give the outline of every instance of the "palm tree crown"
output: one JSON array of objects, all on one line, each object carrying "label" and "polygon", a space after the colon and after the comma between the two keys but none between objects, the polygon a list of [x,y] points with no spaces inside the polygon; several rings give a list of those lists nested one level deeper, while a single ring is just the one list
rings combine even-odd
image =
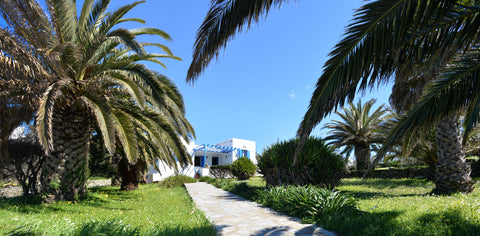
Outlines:
[{"label": "palm tree crown", "polygon": [[[147,27],[127,30],[118,26],[123,22],[130,21],[145,23],[141,18],[123,18],[131,9],[145,1],[140,1],[125,5],[110,13],[106,11],[111,0],[86,0],[78,13],[75,0],[46,0],[47,12],[35,1],[0,0],[0,13],[12,30],[12,37],[20,37],[40,60],[44,73],[37,75],[48,84],[36,113],[36,125],[40,141],[47,153],[45,187],[47,192],[54,192],[62,198],[71,198],[85,191],[83,177],[74,181],[58,173],[70,168],[69,172],[84,173],[92,125],[96,124],[107,148],[112,153],[118,150],[131,162],[135,162],[141,154],[149,153],[162,154],[173,160],[177,158],[180,162],[187,163],[191,161],[180,139],[189,140],[193,134],[193,129],[184,116],[185,112],[182,98],[177,89],[169,79],[150,70],[139,62],[148,61],[163,65],[159,58],[168,58],[177,59],[165,45],[154,43],[140,43],[136,36],[146,34],[159,36],[166,40],[171,40],[170,35],[159,29]],[[68,194],[59,193],[58,189],[50,189],[52,181],[65,185],[62,189],[70,189]],[[145,46],[159,47],[164,53],[147,53]],[[159,145],[159,151],[155,145]]]},{"label": "palm tree crown", "polygon": [[370,163],[370,154],[372,145],[379,144],[383,141],[383,136],[379,129],[380,127],[380,123],[384,120],[385,116],[389,110],[383,105],[379,107],[374,111],[370,112],[375,101],[373,99],[362,105],[360,100],[357,104],[349,103],[349,108],[344,108],[344,113],[337,112],[335,113],[341,117],[342,121],[335,120],[331,123],[327,123],[324,127],[330,129],[325,140],[332,140],[328,143],[338,147],[345,147],[341,153],[349,156],[352,151],[355,151],[355,156],[357,163],[357,169],[360,170],[366,169]]}]

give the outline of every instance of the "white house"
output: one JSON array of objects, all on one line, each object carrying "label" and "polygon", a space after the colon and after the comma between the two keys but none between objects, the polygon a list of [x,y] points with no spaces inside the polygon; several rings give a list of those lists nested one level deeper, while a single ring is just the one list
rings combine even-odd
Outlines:
[{"label": "white house", "polygon": [[160,170],[160,173],[151,166],[147,178],[148,182],[160,181],[171,175],[180,174],[186,175],[191,177],[200,176],[209,176],[209,167],[214,166],[231,164],[240,157],[247,157],[255,164],[257,164],[256,155],[256,145],[254,141],[244,140],[242,139],[232,138],[214,145],[207,144],[197,145],[190,143],[185,145],[192,158],[193,165],[181,166],[177,163],[179,171],[176,173],[174,168],[168,166],[162,161],[158,159],[156,163]]}]

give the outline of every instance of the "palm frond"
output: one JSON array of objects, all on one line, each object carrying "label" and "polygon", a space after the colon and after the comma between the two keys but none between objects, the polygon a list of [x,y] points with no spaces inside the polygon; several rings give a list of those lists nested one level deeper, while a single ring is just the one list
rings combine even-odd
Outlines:
[{"label": "palm frond", "polygon": [[[88,97],[81,97],[80,99],[89,107],[90,111],[94,116],[94,117],[102,135],[103,141],[109,153],[113,154],[115,150],[115,129],[114,124],[115,124],[113,116],[112,109],[107,101],[103,98],[96,96],[92,96]],[[92,93],[88,95],[93,95]]]},{"label": "palm frond", "polygon": [[140,54],[140,55],[145,53],[145,52],[142,46],[135,40],[135,36],[131,31],[126,29],[121,28],[113,31],[107,34],[107,37],[111,40],[124,45],[135,52]]},{"label": "palm frond", "polygon": [[173,56],[173,54],[170,49],[166,46],[158,43],[143,43],[141,44],[143,47],[148,46],[155,46],[161,49],[166,53]]},{"label": "palm frond", "polygon": [[141,35],[145,34],[152,35],[156,35],[160,36],[165,39],[169,41],[171,41],[172,40],[169,34],[164,31],[157,28],[153,28],[145,27],[144,28],[140,28],[132,29],[131,32],[135,35]]},{"label": "palm frond", "polygon": [[282,2],[287,2],[287,0],[212,0],[210,8],[204,20],[197,33],[194,49],[193,59],[188,70],[186,81],[192,83],[194,82],[214,57],[218,57],[219,51],[226,46],[226,43],[234,37],[237,32],[241,32],[244,25],[246,25],[247,29],[251,26],[252,22],[258,22],[260,17],[268,13],[272,6],[280,7]]},{"label": "palm frond", "polygon": [[61,89],[67,85],[67,82],[62,80],[55,83],[49,86],[40,101],[40,105],[37,112],[36,119],[36,125],[39,141],[43,148],[46,153],[49,153],[53,149],[52,134],[52,120],[54,109],[55,104],[57,99],[62,95]]},{"label": "palm frond", "polygon": [[[455,9],[457,1],[380,0],[379,0],[364,5],[357,13],[353,23],[348,26],[345,36],[335,47],[330,54],[330,59],[326,62],[323,73],[318,81],[307,111],[297,132],[301,144],[305,141],[315,126],[333,110],[342,105],[348,100],[352,100],[358,89],[363,91],[368,87],[388,82],[399,67],[409,65],[413,68],[420,67],[427,69],[421,73],[432,73],[441,55],[448,59],[456,50],[439,43],[443,40],[456,41],[458,35],[456,29],[460,29],[464,26],[457,20],[463,17],[458,15],[452,18],[451,14]],[[419,69],[410,71],[422,71]]]},{"label": "palm frond", "polygon": [[398,123],[387,137],[382,148],[379,152],[377,158],[373,164],[382,158],[395,141],[403,136],[409,131],[416,129],[425,129],[436,123],[440,118],[457,113],[463,109],[467,108],[467,115],[465,119],[465,135],[468,135],[469,131],[476,125],[479,120],[478,107],[475,106],[478,99],[477,94],[480,89],[480,53],[470,53],[463,56],[452,65],[446,72],[442,73],[438,79],[434,80],[428,85],[422,98]]},{"label": "palm frond", "polygon": [[126,22],[135,22],[143,24],[147,23],[146,22],[145,20],[138,18],[125,18],[123,19],[122,19],[117,22],[118,24]]},{"label": "palm frond", "polygon": [[99,31],[98,31],[100,35],[105,35],[110,31],[111,31],[114,26],[118,25],[119,21],[121,20],[123,16],[136,6],[140,4],[146,2],[144,1],[137,1],[133,3],[125,5],[116,10],[106,17],[105,19],[99,27]]},{"label": "palm frond", "polygon": [[76,5],[74,1],[70,0],[47,0],[47,1],[51,7],[49,7],[50,15],[54,17],[55,21],[53,21],[55,29],[55,34],[59,42],[63,43],[76,41],[77,17],[76,9]]},{"label": "palm frond", "polygon": [[129,161],[133,161],[137,160],[138,154],[138,147],[137,140],[135,134],[134,127],[131,120],[126,113],[118,109],[114,109],[113,112],[116,125],[114,126],[116,129],[116,136],[118,139],[120,145],[125,156]]}]

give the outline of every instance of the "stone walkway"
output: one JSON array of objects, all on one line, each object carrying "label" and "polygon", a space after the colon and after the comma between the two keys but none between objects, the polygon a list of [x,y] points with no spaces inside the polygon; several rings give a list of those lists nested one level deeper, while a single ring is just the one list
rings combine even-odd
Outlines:
[{"label": "stone walkway", "polygon": [[185,184],[187,190],[199,209],[202,210],[205,214],[215,226],[219,235],[237,236],[254,235],[273,235],[277,236],[290,235],[321,235],[334,236],[335,234],[312,224],[302,224],[298,218],[289,217],[250,201],[231,193],[215,187],[204,182],[196,182],[198,183]]}]

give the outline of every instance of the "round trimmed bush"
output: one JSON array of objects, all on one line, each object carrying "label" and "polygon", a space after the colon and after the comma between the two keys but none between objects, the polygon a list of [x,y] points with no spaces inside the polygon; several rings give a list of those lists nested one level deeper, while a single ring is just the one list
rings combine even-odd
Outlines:
[{"label": "round trimmed bush", "polygon": [[256,172],[256,167],[254,163],[249,159],[246,157],[241,157],[232,163],[231,168],[230,166],[233,175],[240,180],[244,180],[248,179],[253,176]]},{"label": "round trimmed bush", "polygon": [[306,185],[310,184],[332,189],[339,184],[341,179],[345,172],[347,160],[343,158],[339,155],[335,154],[333,149],[325,144],[324,140],[314,137],[310,137],[306,142],[300,154],[296,165],[292,166],[294,154],[298,143],[298,139],[292,139],[288,141],[282,141],[267,147],[258,159],[258,165],[260,172],[263,176],[268,186],[289,185]]}]

